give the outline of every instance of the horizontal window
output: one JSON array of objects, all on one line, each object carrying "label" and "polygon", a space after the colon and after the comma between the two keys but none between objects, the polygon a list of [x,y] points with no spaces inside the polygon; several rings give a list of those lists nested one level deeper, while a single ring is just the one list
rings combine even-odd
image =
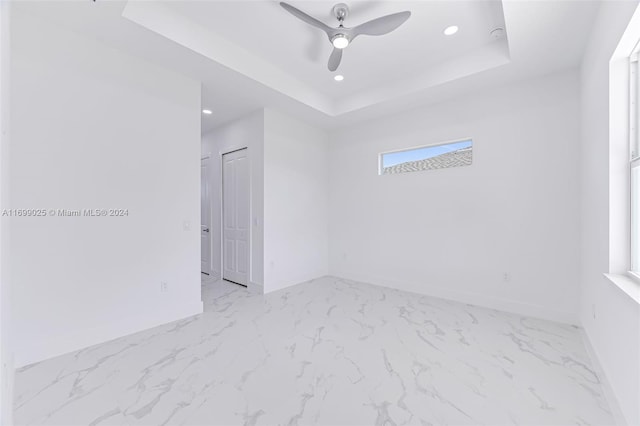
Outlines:
[{"label": "horizontal window", "polygon": [[472,153],[473,141],[469,139],[426,146],[379,154],[379,175],[392,174],[437,169],[471,165],[472,161]]}]

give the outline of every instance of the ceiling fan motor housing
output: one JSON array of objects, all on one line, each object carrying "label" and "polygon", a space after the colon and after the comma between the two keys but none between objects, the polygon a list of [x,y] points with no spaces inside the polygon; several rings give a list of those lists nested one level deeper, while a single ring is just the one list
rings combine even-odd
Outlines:
[{"label": "ceiling fan motor housing", "polygon": [[405,22],[411,15],[410,11],[400,12],[380,17],[369,21],[352,28],[344,27],[343,23],[349,13],[349,8],[345,3],[341,3],[334,5],[332,11],[339,23],[337,28],[332,27],[283,1],[279,3],[284,9],[299,19],[325,32],[333,46],[333,49],[328,62],[328,69],[333,72],[337,69],[341,61],[343,49],[347,47],[354,38],[360,35],[375,36],[381,36],[393,31]]},{"label": "ceiling fan motor housing", "polygon": [[333,13],[334,15],[340,22],[341,23],[345,20],[349,13],[349,7],[344,3],[338,3],[340,4],[336,4],[333,8]]}]

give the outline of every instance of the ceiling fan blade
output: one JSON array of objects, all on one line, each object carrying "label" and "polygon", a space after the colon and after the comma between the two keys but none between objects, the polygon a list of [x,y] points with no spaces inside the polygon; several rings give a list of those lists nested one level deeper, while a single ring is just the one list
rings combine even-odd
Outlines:
[{"label": "ceiling fan blade", "polygon": [[298,9],[284,2],[280,2],[281,6],[290,13],[303,21],[324,31],[328,33],[328,32],[332,30],[331,28],[322,22],[312,17]]},{"label": "ceiling fan blade", "polygon": [[331,71],[335,71],[338,67],[340,64],[342,56],[343,49],[340,49],[334,48],[333,51],[330,56],[328,64],[328,69]]},{"label": "ceiling fan blade", "polygon": [[359,35],[364,35],[377,36],[386,34],[396,29],[406,21],[411,15],[411,11],[404,11],[375,19],[362,24],[352,29],[354,38]]}]

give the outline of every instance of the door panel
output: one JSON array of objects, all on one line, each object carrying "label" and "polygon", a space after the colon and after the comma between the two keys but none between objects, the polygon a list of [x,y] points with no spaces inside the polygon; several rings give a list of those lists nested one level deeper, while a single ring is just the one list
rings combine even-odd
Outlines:
[{"label": "door panel", "polygon": [[248,259],[245,253],[248,253],[248,245],[243,241],[238,241],[236,246],[236,250],[237,268],[238,272],[245,274],[248,274]]},{"label": "door panel", "polygon": [[[225,271],[233,271],[235,268],[234,263],[233,263],[236,257],[237,256],[230,256],[226,255],[224,256],[225,262]],[[233,240],[225,239],[224,252],[225,254],[230,253],[234,253],[235,251],[235,245]]]},{"label": "door panel", "polygon": [[249,240],[250,236],[249,227],[250,223],[249,178],[249,162],[247,156],[247,148],[227,154],[223,154],[223,238],[225,242],[223,246],[223,261],[224,267],[223,278],[247,286],[249,275]]},{"label": "door panel", "polygon": [[201,272],[207,274],[211,273],[212,258],[211,253],[211,229],[210,225],[211,219],[210,208],[211,210],[210,186],[209,159],[202,159],[201,162]]}]

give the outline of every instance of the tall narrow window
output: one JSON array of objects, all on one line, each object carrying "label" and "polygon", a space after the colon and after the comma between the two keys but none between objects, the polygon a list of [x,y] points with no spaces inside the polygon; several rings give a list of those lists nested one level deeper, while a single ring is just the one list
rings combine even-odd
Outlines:
[{"label": "tall narrow window", "polygon": [[640,76],[639,61],[640,43],[634,51],[630,58],[630,76],[629,87],[630,91],[629,95],[630,126],[629,130],[630,142],[630,202],[631,210],[630,221],[631,263],[630,268],[633,273],[640,274],[640,106]]}]

